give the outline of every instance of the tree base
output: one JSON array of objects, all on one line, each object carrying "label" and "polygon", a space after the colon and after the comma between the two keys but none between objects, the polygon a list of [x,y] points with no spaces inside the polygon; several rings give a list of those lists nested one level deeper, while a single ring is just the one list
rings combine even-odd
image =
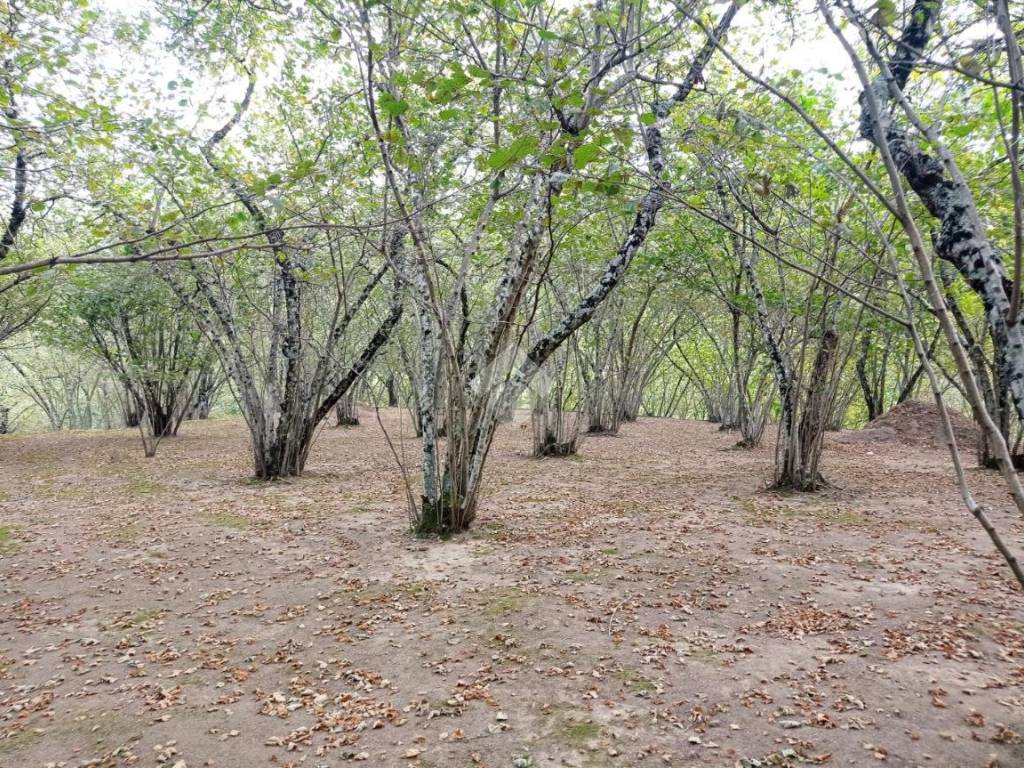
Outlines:
[{"label": "tree base", "polygon": [[819,491],[832,486],[822,475],[818,474],[814,479],[808,480],[785,478],[777,480],[771,487],[771,490],[785,492],[807,493]]},{"label": "tree base", "polygon": [[418,538],[437,538],[446,539],[458,533],[468,530],[472,521],[472,516],[468,516],[462,513],[456,500],[446,494],[434,503],[429,503],[425,498],[421,498],[420,510],[415,524],[414,533]]},{"label": "tree base", "polygon": [[304,469],[304,461],[301,466],[297,462],[286,466],[282,466],[274,462],[269,462],[265,461],[257,463],[256,469],[253,476],[253,481],[264,482],[275,482],[301,476]]},{"label": "tree base", "polygon": [[535,446],[534,451],[535,458],[556,457],[565,457],[577,454],[577,438],[565,441],[559,441],[553,438],[547,438],[541,443]]},{"label": "tree base", "polygon": [[[985,469],[998,470],[999,468],[998,460],[994,457],[987,457],[979,461],[979,466]],[[1013,454],[1011,457],[1012,464],[1016,470],[1024,470],[1024,454]]]}]

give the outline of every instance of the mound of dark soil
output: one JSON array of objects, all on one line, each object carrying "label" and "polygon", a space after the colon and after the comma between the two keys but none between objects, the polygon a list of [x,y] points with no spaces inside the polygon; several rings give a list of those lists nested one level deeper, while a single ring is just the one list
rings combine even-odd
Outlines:
[{"label": "mound of dark soil", "polygon": [[[895,440],[907,445],[918,447],[930,447],[943,448],[945,444],[941,418],[937,406],[932,402],[910,400],[897,405],[885,413],[868,423],[861,431],[862,435],[869,433],[877,435],[880,440]],[[975,450],[979,439],[979,430],[972,419],[950,408],[949,413],[960,450]]]}]

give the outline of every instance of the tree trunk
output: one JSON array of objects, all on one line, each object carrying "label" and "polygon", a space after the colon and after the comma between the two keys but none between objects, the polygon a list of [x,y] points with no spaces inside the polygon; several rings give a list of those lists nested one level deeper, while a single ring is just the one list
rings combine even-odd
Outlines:
[{"label": "tree trunk", "polygon": [[[430,293],[429,254],[422,251],[414,274],[417,312],[427,317],[419,319],[420,348],[424,356],[419,404],[423,426],[423,498],[415,519],[418,534],[446,536],[467,529],[475,517],[484,467],[501,415],[514,406],[546,361],[574,332],[587,323],[617,286],[654,227],[670,187],[664,178],[665,164],[662,129],[667,126],[673,108],[686,99],[702,78],[703,70],[740,7],[732,2],[705,43],[695,56],[684,79],[669,98],[650,105],[655,122],[642,130],[651,183],[639,201],[633,222],[619,248],[587,295],[527,351],[518,368],[499,369],[507,364],[500,355],[508,350],[509,335],[537,259],[537,252],[551,208],[571,174],[568,156],[534,179],[535,193],[522,216],[514,250],[508,255],[492,308],[486,315],[483,343],[473,362],[462,368],[461,343],[442,326],[433,322],[429,308],[439,317],[448,317],[443,301]],[[432,380],[440,353],[445,353],[450,381],[446,412],[447,435],[443,465],[438,479],[437,438],[427,406],[433,403],[438,384]],[[566,137],[577,137],[592,117],[586,110],[559,117]],[[412,229],[420,233],[419,216],[406,214]],[[419,211],[422,207],[414,195],[407,211]],[[388,169],[394,193],[401,196]],[[379,144],[385,145],[378,128]]]},{"label": "tree trunk", "polygon": [[358,409],[354,398],[351,394],[347,394],[337,401],[335,408],[336,426],[341,427],[358,426],[359,422]]},{"label": "tree trunk", "polygon": [[834,329],[828,328],[822,334],[811,372],[799,428],[799,451],[798,472],[796,476],[788,479],[795,489],[805,491],[815,490],[825,483],[818,470],[821,455],[823,438],[831,408],[833,375],[837,356],[839,337]]},{"label": "tree trunk", "polygon": [[388,376],[386,381],[387,401],[387,405],[392,408],[397,407],[399,403],[397,383],[395,375],[393,373]]},{"label": "tree trunk", "polygon": [[867,410],[867,421],[872,421],[881,415],[884,411],[884,386],[885,380],[883,375],[880,387],[876,390],[868,374],[867,367],[872,338],[872,334],[868,330],[861,339],[861,351],[855,366],[857,377],[863,396]]},{"label": "tree trunk", "polygon": [[208,419],[215,401],[220,383],[214,373],[210,365],[205,365],[198,374],[190,403],[184,418],[188,420],[204,420]]},{"label": "tree trunk", "polygon": [[578,412],[566,411],[568,395],[569,360],[564,347],[549,362],[536,390],[531,417],[533,437],[533,455],[538,458],[547,457],[565,457],[577,454],[580,421]]},{"label": "tree trunk", "polygon": [[[893,59],[885,65],[881,73],[868,88],[880,106],[879,123],[885,144],[897,168],[923,205],[940,224],[934,246],[936,255],[954,265],[983,303],[986,317],[995,347],[999,380],[1005,383],[1020,418],[1024,421],[1024,327],[1017,317],[1010,317],[1012,284],[1006,273],[1001,257],[988,237],[979,215],[973,195],[949,151],[929,128],[920,125],[939,157],[925,152],[897,121],[890,105],[895,100],[908,112],[902,91],[930,41],[942,5],[934,0],[915,0]],[[860,135],[873,144],[880,144],[865,90],[861,97]]]}]

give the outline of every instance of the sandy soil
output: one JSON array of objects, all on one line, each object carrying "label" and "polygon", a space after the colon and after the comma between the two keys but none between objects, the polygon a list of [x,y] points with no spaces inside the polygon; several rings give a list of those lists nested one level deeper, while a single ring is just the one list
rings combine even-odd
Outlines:
[{"label": "sandy soil", "polygon": [[[823,468],[834,487],[812,496],[781,496],[765,491],[771,449],[733,450],[734,437],[702,423],[647,419],[624,427],[620,437],[589,439],[577,459],[532,460],[525,424],[506,425],[491,454],[488,487],[475,531],[448,542],[420,542],[408,536],[402,481],[371,412],[359,428],[324,430],[303,479],[267,485],[249,481],[246,431],[237,420],[190,424],[148,461],[130,431],[0,438],[0,765],[219,767],[368,765],[437,767],[833,765],[838,766],[1024,766],[1024,599],[958,499],[942,452],[887,442],[832,442]],[[1024,527],[1011,516],[997,475],[972,470],[976,491],[1021,549]],[[383,418],[398,446],[414,463],[417,445],[394,411]]]}]

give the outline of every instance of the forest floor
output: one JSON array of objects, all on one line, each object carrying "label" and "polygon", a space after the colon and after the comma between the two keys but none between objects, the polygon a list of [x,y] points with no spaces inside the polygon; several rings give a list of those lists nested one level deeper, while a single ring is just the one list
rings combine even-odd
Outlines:
[{"label": "forest floor", "polygon": [[[978,527],[961,506],[944,453],[887,441],[830,441],[823,468],[833,487],[812,495],[781,495],[766,491],[772,449],[735,450],[735,437],[705,423],[642,419],[616,437],[589,439],[576,459],[533,460],[527,424],[505,425],[490,455],[487,486],[474,531],[446,542],[416,541],[408,532],[403,481],[371,411],[363,411],[363,426],[322,431],[302,479],[268,484],[247,479],[249,453],[244,425],[236,419],[187,424],[148,461],[130,431],[11,436],[0,440],[0,767],[149,765],[166,768],[372,765],[458,768],[783,765],[1024,766],[1024,601]],[[971,470],[970,481],[1019,550],[1024,534],[995,473]],[[417,454],[409,423],[390,410],[383,421],[412,468]]]}]

